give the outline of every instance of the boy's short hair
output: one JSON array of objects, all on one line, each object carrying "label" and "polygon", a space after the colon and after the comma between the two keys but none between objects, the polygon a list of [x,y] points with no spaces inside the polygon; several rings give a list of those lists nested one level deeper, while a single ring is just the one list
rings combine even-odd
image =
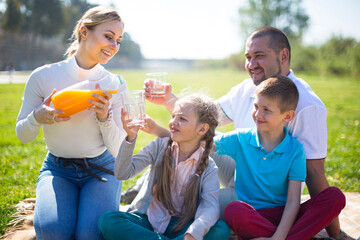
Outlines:
[{"label": "boy's short hair", "polygon": [[281,113],[291,110],[295,110],[297,106],[299,98],[299,93],[297,88],[293,81],[287,77],[282,75],[277,75],[279,76],[272,77],[265,80],[257,86],[256,91],[256,95],[258,95],[278,100],[278,106],[280,109]]}]

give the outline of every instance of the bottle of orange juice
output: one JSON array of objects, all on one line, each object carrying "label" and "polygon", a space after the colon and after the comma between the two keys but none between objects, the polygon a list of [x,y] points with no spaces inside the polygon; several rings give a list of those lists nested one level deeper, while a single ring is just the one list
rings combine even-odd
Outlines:
[{"label": "bottle of orange juice", "polygon": [[[67,117],[84,110],[93,105],[89,101],[90,99],[96,101],[96,98],[92,97],[92,93],[96,93],[103,96],[105,95],[101,92],[104,90],[108,91],[109,93],[114,94],[119,91],[119,76],[115,77],[111,75],[106,77],[99,80],[86,80],[73,85],[62,90],[54,94],[51,99],[55,109],[64,111],[64,114],[58,116],[61,117]],[[96,85],[100,87],[100,89],[97,89]]]}]

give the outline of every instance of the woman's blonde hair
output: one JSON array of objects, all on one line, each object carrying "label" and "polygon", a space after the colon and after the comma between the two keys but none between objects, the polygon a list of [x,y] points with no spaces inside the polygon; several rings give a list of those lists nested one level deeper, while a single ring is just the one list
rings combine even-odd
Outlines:
[{"label": "woman's blonde hair", "polygon": [[104,6],[97,6],[87,10],[80,20],[79,20],[74,28],[71,38],[70,38],[72,42],[71,42],[69,47],[64,55],[68,58],[72,56],[77,50],[79,46],[80,40],[81,42],[80,31],[81,27],[84,26],[88,29],[90,30],[94,29],[94,27],[102,23],[114,20],[122,21],[120,16],[119,15],[113,8]]},{"label": "woman's blonde hair", "polygon": [[[176,232],[182,229],[191,220],[195,217],[196,211],[199,204],[198,188],[200,176],[208,165],[209,161],[208,157],[213,143],[213,138],[215,134],[215,129],[218,124],[218,114],[216,105],[211,99],[205,96],[197,95],[189,95],[177,101],[176,104],[179,104],[189,106],[193,109],[197,116],[197,121],[199,124],[206,123],[209,125],[209,129],[200,141],[205,141],[205,148],[199,164],[194,174],[191,178],[185,189],[186,189],[185,196],[180,219],[172,231]],[[157,166],[155,170],[155,175],[153,191],[154,197],[156,197],[171,214],[175,214],[176,211],[172,202],[170,185],[174,172],[172,163],[173,155],[171,148],[173,141],[170,137],[168,144],[168,146],[163,159],[163,163]]]}]

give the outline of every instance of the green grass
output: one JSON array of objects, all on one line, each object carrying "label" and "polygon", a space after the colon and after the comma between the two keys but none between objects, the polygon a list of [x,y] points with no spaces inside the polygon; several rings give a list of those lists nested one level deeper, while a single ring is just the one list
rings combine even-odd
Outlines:
[{"label": "green grass", "polygon": [[[342,191],[360,192],[359,178],[360,174],[360,162],[359,158],[360,138],[359,124],[360,118],[360,109],[358,97],[360,90],[360,79],[350,79],[335,77],[323,77],[307,75],[298,75],[306,80],[326,105],[328,110],[328,155],[326,163],[326,174],[330,184],[339,187]],[[37,176],[46,152],[42,133],[32,142],[24,145],[20,143],[15,134],[15,126],[16,118],[20,108],[25,84],[5,84],[0,86],[0,124],[1,128],[0,135],[0,236],[4,233],[7,223],[11,220],[11,216],[15,211],[14,205],[25,198],[35,197],[35,188]],[[207,93],[215,99],[227,93],[231,87],[248,77],[246,73],[229,70],[205,70],[203,71],[179,71],[169,72],[169,78],[175,93],[179,93],[183,88],[189,88],[188,91],[201,91]],[[119,71],[127,81],[130,90],[135,89],[142,89],[146,70]],[[147,102],[147,113],[162,126],[166,127],[170,116],[164,108]],[[141,132],[136,147],[136,151],[155,138]],[[130,187],[137,180],[134,178],[123,183],[123,189]],[[218,129],[222,131],[232,130],[232,125]]]}]

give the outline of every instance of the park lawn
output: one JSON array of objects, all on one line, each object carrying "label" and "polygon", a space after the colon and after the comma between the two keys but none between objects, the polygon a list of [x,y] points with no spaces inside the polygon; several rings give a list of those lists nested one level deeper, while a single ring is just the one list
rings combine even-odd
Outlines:
[{"label": "park lawn", "polygon": [[[306,80],[326,105],[328,110],[328,155],[326,163],[326,174],[330,185],[339,187],[342,191],[360,192],[360,184],[358,180],[360,175],[360,162],[359,158],[360,136],[359,126],[360,116],[360,108],[358,98],[360,91],[360,79],[351,79],[343,77],[323,77],[299,74],[298,76]],[[0,236],[4,233],[7,223],[11,220],[11,216],[15,211],[14,205],[25,198],[35,197],[35,188],[37,176],[46,152],[42,133],[32,142],[24,145],[20,143],[15,134],[15,128],[16,118],[21,105],[24,88],[25,84],[2,84],[0,88],[0,124],[1,128],[0,137]],[[208,94],[216,99],[228,92],[230,88],[247,77],[247,73],[227,69],[223,70],[169,71],[169,78],[175,93],[179,93],[182,89],[187,88],[187,92],[200,91]],[[127,82],[130,90],[142,89],[146,70],[127,70],[125,71],[112,71],[123,75]],[[170,115],[164,108],[147,102],[147,114],[166,128]],[[140,132],[137,143],[135,152],[155,138]],[[137,180],[134,178],[123,183],[123,189],[130,187]],[[218,128],[221,132],[231,130],[232,126]]]}]

